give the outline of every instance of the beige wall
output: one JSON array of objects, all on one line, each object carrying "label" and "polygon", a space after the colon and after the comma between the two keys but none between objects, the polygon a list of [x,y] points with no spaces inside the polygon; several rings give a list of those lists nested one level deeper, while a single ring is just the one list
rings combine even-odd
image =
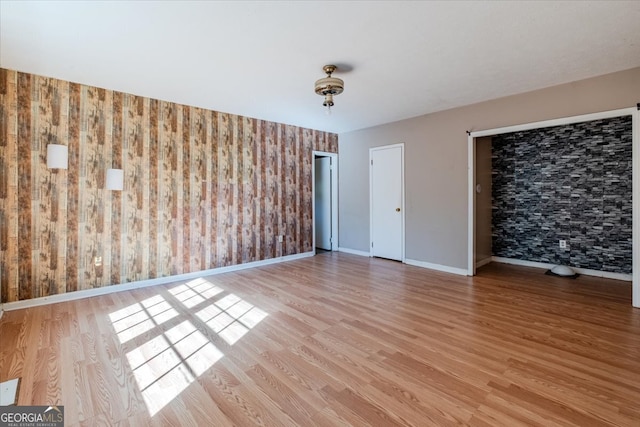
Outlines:
[{"label": "beige wall", "polygon": [[467,130],[475,131],[635,106],[640,100],[640,67],[629,70],[445,111],[339,135],[340,169],[339,195],[340,247],[368,251],[369,234],[368,148],[401,142],[405,142],[406,222],[406,258],[467,270],[467,158]]},{"label": "beige wall", "polygon": [[476,262],[482,261],[492,256],[492,166],[491,155],[492,157],[491,137],[476,138],[476,163],[475,167],[476,175],[476,182],[480,187],[480,192],[475,192],[476,204]]}]

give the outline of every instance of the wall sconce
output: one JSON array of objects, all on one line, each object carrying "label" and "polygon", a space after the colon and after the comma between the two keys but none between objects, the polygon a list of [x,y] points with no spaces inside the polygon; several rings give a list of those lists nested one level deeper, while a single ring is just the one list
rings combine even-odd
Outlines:
[{"label": "wall sconce", "polygon": [[68,147],[64,145],[52,144],[47,144],[47,167],[50,169],[68,169]]},{"label": "wall sconce", "polygon": [[109,190],[122,191],[124,186],[123,181],[124,174],[122,169],[107,169],[106,174],[106,183],[105,188]]}]

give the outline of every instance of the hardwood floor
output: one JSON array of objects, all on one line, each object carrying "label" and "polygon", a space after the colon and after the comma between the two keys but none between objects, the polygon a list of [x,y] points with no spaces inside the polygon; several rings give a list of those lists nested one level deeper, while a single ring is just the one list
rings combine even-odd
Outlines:
[{"label": "hardwood floor", "polygon": [[631,308],[631,288],[627,283],[582,276],[576,280],[544,276],[542,270],[496,264],[483,267],[475,278],[451,275],[389,261],[329,252],[312,258],[195,280],[5,313],[1,320],[0,381],[22,376],[19,404],[64,404],[67,426],[110,425],[275,426],[394,425],[553,426],[640,425],[640,310]]}]

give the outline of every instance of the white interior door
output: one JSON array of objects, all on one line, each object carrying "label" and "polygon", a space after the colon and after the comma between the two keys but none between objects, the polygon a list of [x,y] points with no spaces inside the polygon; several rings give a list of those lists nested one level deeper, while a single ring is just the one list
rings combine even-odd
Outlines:
[{"label": "white interior door", "polygon": [[404,257],[404,232],[403,167],[403,146],[398,144],[393,146],[374,148],[370,150],[371,220],[371,252],[373,256],[402,261]]},{"label": "white interior door", "polygon": [[327,250],[332,250],[332,190],[331,157],[320,157],[315,159],[315,237],[316,247]]}]

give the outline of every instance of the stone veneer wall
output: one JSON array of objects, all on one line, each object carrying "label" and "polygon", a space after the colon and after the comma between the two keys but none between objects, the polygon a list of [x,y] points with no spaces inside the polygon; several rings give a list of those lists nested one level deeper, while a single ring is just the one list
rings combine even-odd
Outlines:
[{"label": "stone veneer wall", "polygon": [[[609,272],[630,274],[632,266],[632,116],[620,117],[511,133],[494,136],[492,142],[493,256],[563,265]],[[567,249],[559,248],[559,240],[567,240]]]}]

